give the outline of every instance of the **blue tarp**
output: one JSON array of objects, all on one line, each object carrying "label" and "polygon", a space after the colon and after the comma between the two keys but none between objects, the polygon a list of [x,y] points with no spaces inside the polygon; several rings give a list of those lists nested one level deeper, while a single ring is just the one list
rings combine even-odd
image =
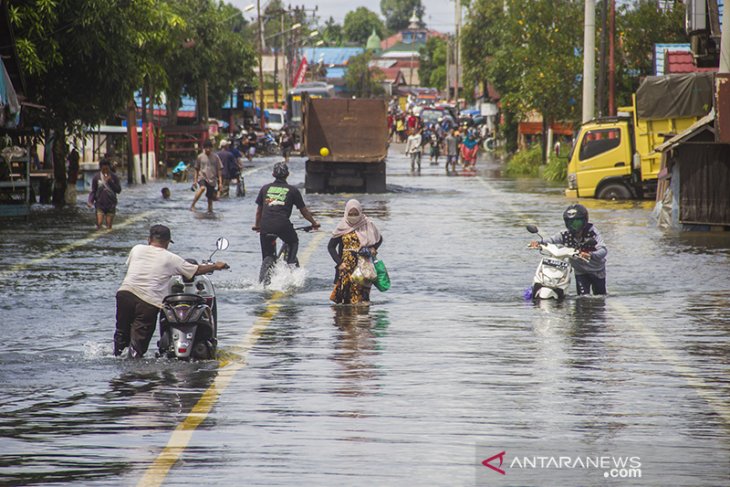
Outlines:
[{"label": "blue tarp", "polygon": [[329,79],[337,79],[344,78],[346,72],[346,68],[340,67],[334,67],[330,68],[327,68],[326,74],[326,78]]},{"label": "blue tarp", "polygon": [[339,66],[345,65],[350,58],[362,54],[365,49],[358,47],[305,47],[300,50],[300,55],[305,57],[310,65],[321,62],[326,66],[332,65]]},{"label": "blue tarp", "polygon": [[[183,95],[181,98],[181,105],[178,111],[189,111],[196,112],[196,101],[194,98]],[[137,107],[141,107],[142,103],[142,98],[141,91],[136,91],[134,97],[135,103]],[[154,103],[154,110],[166,110],[166,106],[164,104],[160,104]]]}]

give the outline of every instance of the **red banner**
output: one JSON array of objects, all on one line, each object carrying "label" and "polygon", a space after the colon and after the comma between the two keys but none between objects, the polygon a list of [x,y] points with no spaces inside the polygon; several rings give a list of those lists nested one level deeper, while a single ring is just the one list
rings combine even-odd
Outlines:
[{"label": "red banner", "polygon": [[303,57],[301,62],[298,68],[295,76],[292,82],[293,86],[291,87],[294,88],[299,84],[304,81],[305,76],[308,68],[308,63],[306,57]]}]

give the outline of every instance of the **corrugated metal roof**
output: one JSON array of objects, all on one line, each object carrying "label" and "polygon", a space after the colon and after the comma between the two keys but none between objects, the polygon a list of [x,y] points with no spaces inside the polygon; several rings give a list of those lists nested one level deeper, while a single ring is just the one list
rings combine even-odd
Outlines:
[{"label": "corrugated metal roof", "polygon": [[345,66],[350,58],[362,54],[365,50],[360,47],[306,47],[300,50],[300,55],[306,57],[309,63],[313,64],[321,62],[326,65]]},{"label": "corrugated metal roof", "polygon": [[690,44],[686,43],[657,43],[654,47],[655,51],[654,55],[655,63],[655,75],[660,76],[665,74],[665,51],[671,51],[676,52],[680,51],[691,52]]}]

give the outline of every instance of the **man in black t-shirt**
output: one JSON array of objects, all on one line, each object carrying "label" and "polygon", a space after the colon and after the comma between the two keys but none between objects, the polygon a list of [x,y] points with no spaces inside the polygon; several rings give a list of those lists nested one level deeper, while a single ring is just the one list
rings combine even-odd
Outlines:
[{"label": "man in black t-shirt", "polygon": [[256,199],[257,208],[254,231],[260,232],[260,238],[262,254],[262,260],[269,256],[275,256],[276,252],[275,239],[267,238],[267,234],[275,235],[289,246],[289,250],[286,263],[297,264],[298,238],[297,233],[289,219],[294,205],[298,208],[304,218],[312,224],[313,229],[318,229],[320,226],[306,206],[300,191],[286,182],[289,173],[288,166],[283,162],[275,163],[272,175],[275,181],[262,187]]}]

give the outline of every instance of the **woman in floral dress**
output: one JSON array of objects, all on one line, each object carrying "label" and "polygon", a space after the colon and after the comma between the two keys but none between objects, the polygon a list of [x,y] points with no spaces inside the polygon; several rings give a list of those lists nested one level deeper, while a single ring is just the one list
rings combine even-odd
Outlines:
[{"label": "woman in floral dress", "polygon": [[352,274],[357,266],[358,251],[368,248],[373,256],[377,254],[377,249],[382,243],[382,238],[377,228],[370,218],[364,215],[359,201],[351,199],[346,204],[343,218],[333,232],[332,237],[328,245],[328,250],[336,264],[336,271],[333,290],[330,297],[331,301],[340,304],[365,304],[369,303],[370,284],[360,285],[352,280]]}]

